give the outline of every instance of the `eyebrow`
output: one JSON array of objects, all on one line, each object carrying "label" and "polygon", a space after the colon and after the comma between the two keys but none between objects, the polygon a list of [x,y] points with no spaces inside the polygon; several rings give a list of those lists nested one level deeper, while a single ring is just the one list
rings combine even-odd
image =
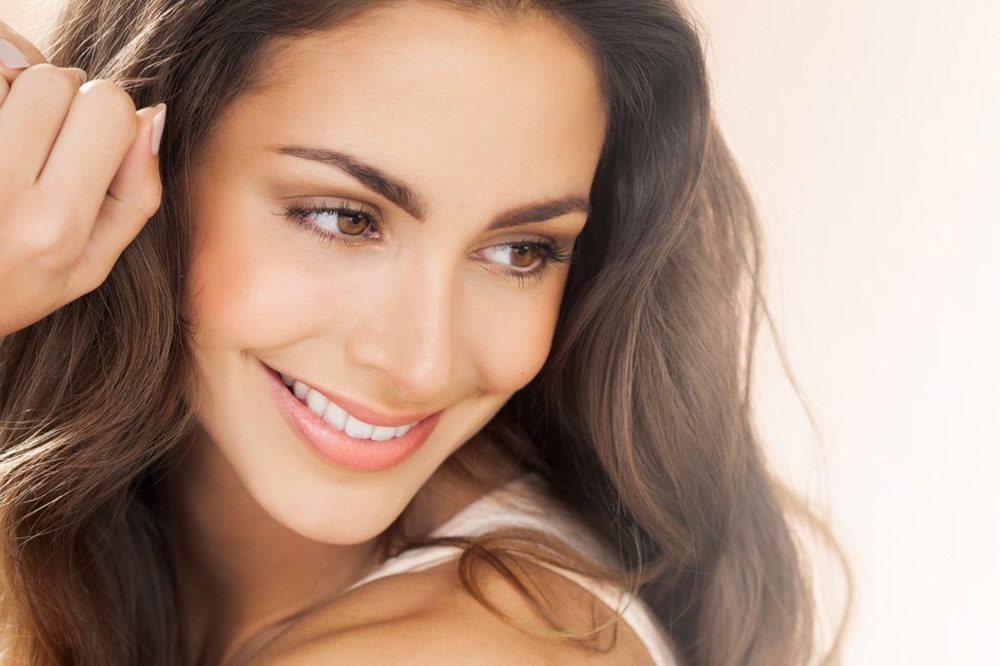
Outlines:
[{"label": "eyebrow", "polygon": [[[357,157],[344,152],[325,148],[290,145],[272,147],[273,152],[322,163],[338,168],[352,176],[367,187],[395,204],[422,223],[426,219],[428,207],[423,199],[407,184]],[[578,195],[567,195],[556,198],[507,210],[495,217],[487,227],[488,231],[540,222],[559,217],[574,212],[584,212],[589,218],[591,211],[588,197]]]}]

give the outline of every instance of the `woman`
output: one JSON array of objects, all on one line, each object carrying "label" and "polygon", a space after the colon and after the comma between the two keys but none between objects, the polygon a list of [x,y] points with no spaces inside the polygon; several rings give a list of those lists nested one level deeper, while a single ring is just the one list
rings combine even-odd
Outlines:
[{"label": "woman", "polygon": [[[747,317],[751,344],[757,321],[756,225],[746,192],[711,119],[702,52],[695,32],[675,3],[634,0],[571,2],[156,0],[131,3],[71,1],[59,25],[51,62],[93,75],[52,67],[13,34],[2,71],[10,84],[0,109],[4,234],[0,363],[0,525],[7,655],[18,662],[94,664],[470,663],[800,664],[814,656],[812,601],[785,511],[796,507],[764,465],[752,425],[741,342]],[[744,314],[738,297],[747,288],[754,305]]]}]

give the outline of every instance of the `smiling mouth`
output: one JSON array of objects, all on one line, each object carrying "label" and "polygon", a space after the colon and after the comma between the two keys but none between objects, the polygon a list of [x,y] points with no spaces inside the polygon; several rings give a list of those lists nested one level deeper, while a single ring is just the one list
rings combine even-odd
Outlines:
[{"label": "smiling mouth", "polygon": [[369,439],[373,441],[384,441],[403,436],[413,427],[435,413],[405,417],[388,417],[339,397],[334,398],[302,381],[268,367],[279,378],[286,388],[291,393],[312,412],[336,429],[356,439]]},{"label": "smiling mouth", "polygon": [[[435,429],[443,410],[407,423],[403,422],[377,425],[360,420],[335,403],[331,403],[325,395],[303,384],[298,389],[301,395],[305,389],[305,400],[295,394],[297,384],[301,384],[287,376],[283,379],[280,372],[262,364],[280,409],[291,427],[322,457],[340,467],[360,471],[377,471],[389,469],[401,463],[421,447]],[[339,423],[341,410],[344,414],[343,423]],[[318,411],[322,406],[322,416]]]}]

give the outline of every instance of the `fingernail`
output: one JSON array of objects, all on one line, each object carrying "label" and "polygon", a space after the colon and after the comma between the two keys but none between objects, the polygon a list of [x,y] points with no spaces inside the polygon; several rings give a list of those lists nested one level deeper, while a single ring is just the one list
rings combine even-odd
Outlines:
[{"label": "fingernail", "polygon": [[158,113],[154,116],[152,123],[151,146],[151,151],[153,155],[158,155],[158,152],[164,128],[166,105],[165,103],[160,103],[153,107],[159,109]]},{"label": "fingernail", "polygon": [[88,78],[88,74],[84,69],[80,68],[70,68],[71,70],[77,72],[80,77],[81,81],[81,85],[87,82]]},{"label": "fingernail", "polygon": [[9,69],[23,69],[30,66],[29,62],[21,51],[11,42],[5,39],[0,39],[0,65]]}]

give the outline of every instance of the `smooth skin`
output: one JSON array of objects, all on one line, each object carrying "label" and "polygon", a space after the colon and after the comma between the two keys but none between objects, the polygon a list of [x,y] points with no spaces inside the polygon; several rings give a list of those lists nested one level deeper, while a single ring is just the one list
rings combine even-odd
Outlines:
[{"label": "smooth skin", "polygon": [[84,70],[55,67],[28,41],[0,22],[0,37],[14,44],[31,66],[13,70],[0,66],[0,248],[0,337],[29,325],[102,284],[121,252],[160,206],[161,188],[157,158],[150,149],[154,107],[137,111],[130,97],[119,86],[104,80],[87,81]]},{"label": "smooth skin", "polygon": [[[483,492],[441,464],[462,445],[491,454],[477,433],[514,393],[535,377],[548,355],[569,266],[555,262],[522,283],[509,272],[526,264],[509,245],[545,239],[569,250],[587,222],[586,211],[572,210],[538,221],[491,231],[489,223],[505,212],[567,196],[587,198],[604,138],[605,111],[592,61],[555,21],[535,13],[513,22],[414,1],[368,12],[342,26],[282,43],[259,88],[236,99],[214,126],[194,166],[194,250],[187,278],[197,392],[191,399],[200,424],[188,455],[167,482],[175,506],[185,619],[200,663],[266,666],[331,663],[414,664],[644,664],[649,658],[628,627],[619,624],[617,649],[594,656],[563,640],[536,637],[512,627],[482,606],[460,584],[455,561],[423,572],[383,579],[344,594],[350,584],[378,565],[375,539],[402,513],[411,531],[428,533]],[[379,472],[344,469],[318,456],[288,425],[269,390],[261,363],[390,415],[444,410],[437,427],[421,448],[399,465]],[[274,151],[289,144],[347,152],[406,184],[422,203],[419,210],[394,202],[337,167]],[[378,235],[342,243],[325,241],[287,216],[286,206],[345,205],[367,212]],[[526,563],[561,606],[581,619],[580,630],[608,610],[581,588],[557,575]],[[483,569],[485,590],[505,614],[543,631],[547,626],[509,583]],[[358,225],[325,213],[309,220],[339,235],[355,235]],[[499,459],[492,461],[498,481],[512,473]],[[543,263],[537,251],[526,255],[535,267]]]}]

